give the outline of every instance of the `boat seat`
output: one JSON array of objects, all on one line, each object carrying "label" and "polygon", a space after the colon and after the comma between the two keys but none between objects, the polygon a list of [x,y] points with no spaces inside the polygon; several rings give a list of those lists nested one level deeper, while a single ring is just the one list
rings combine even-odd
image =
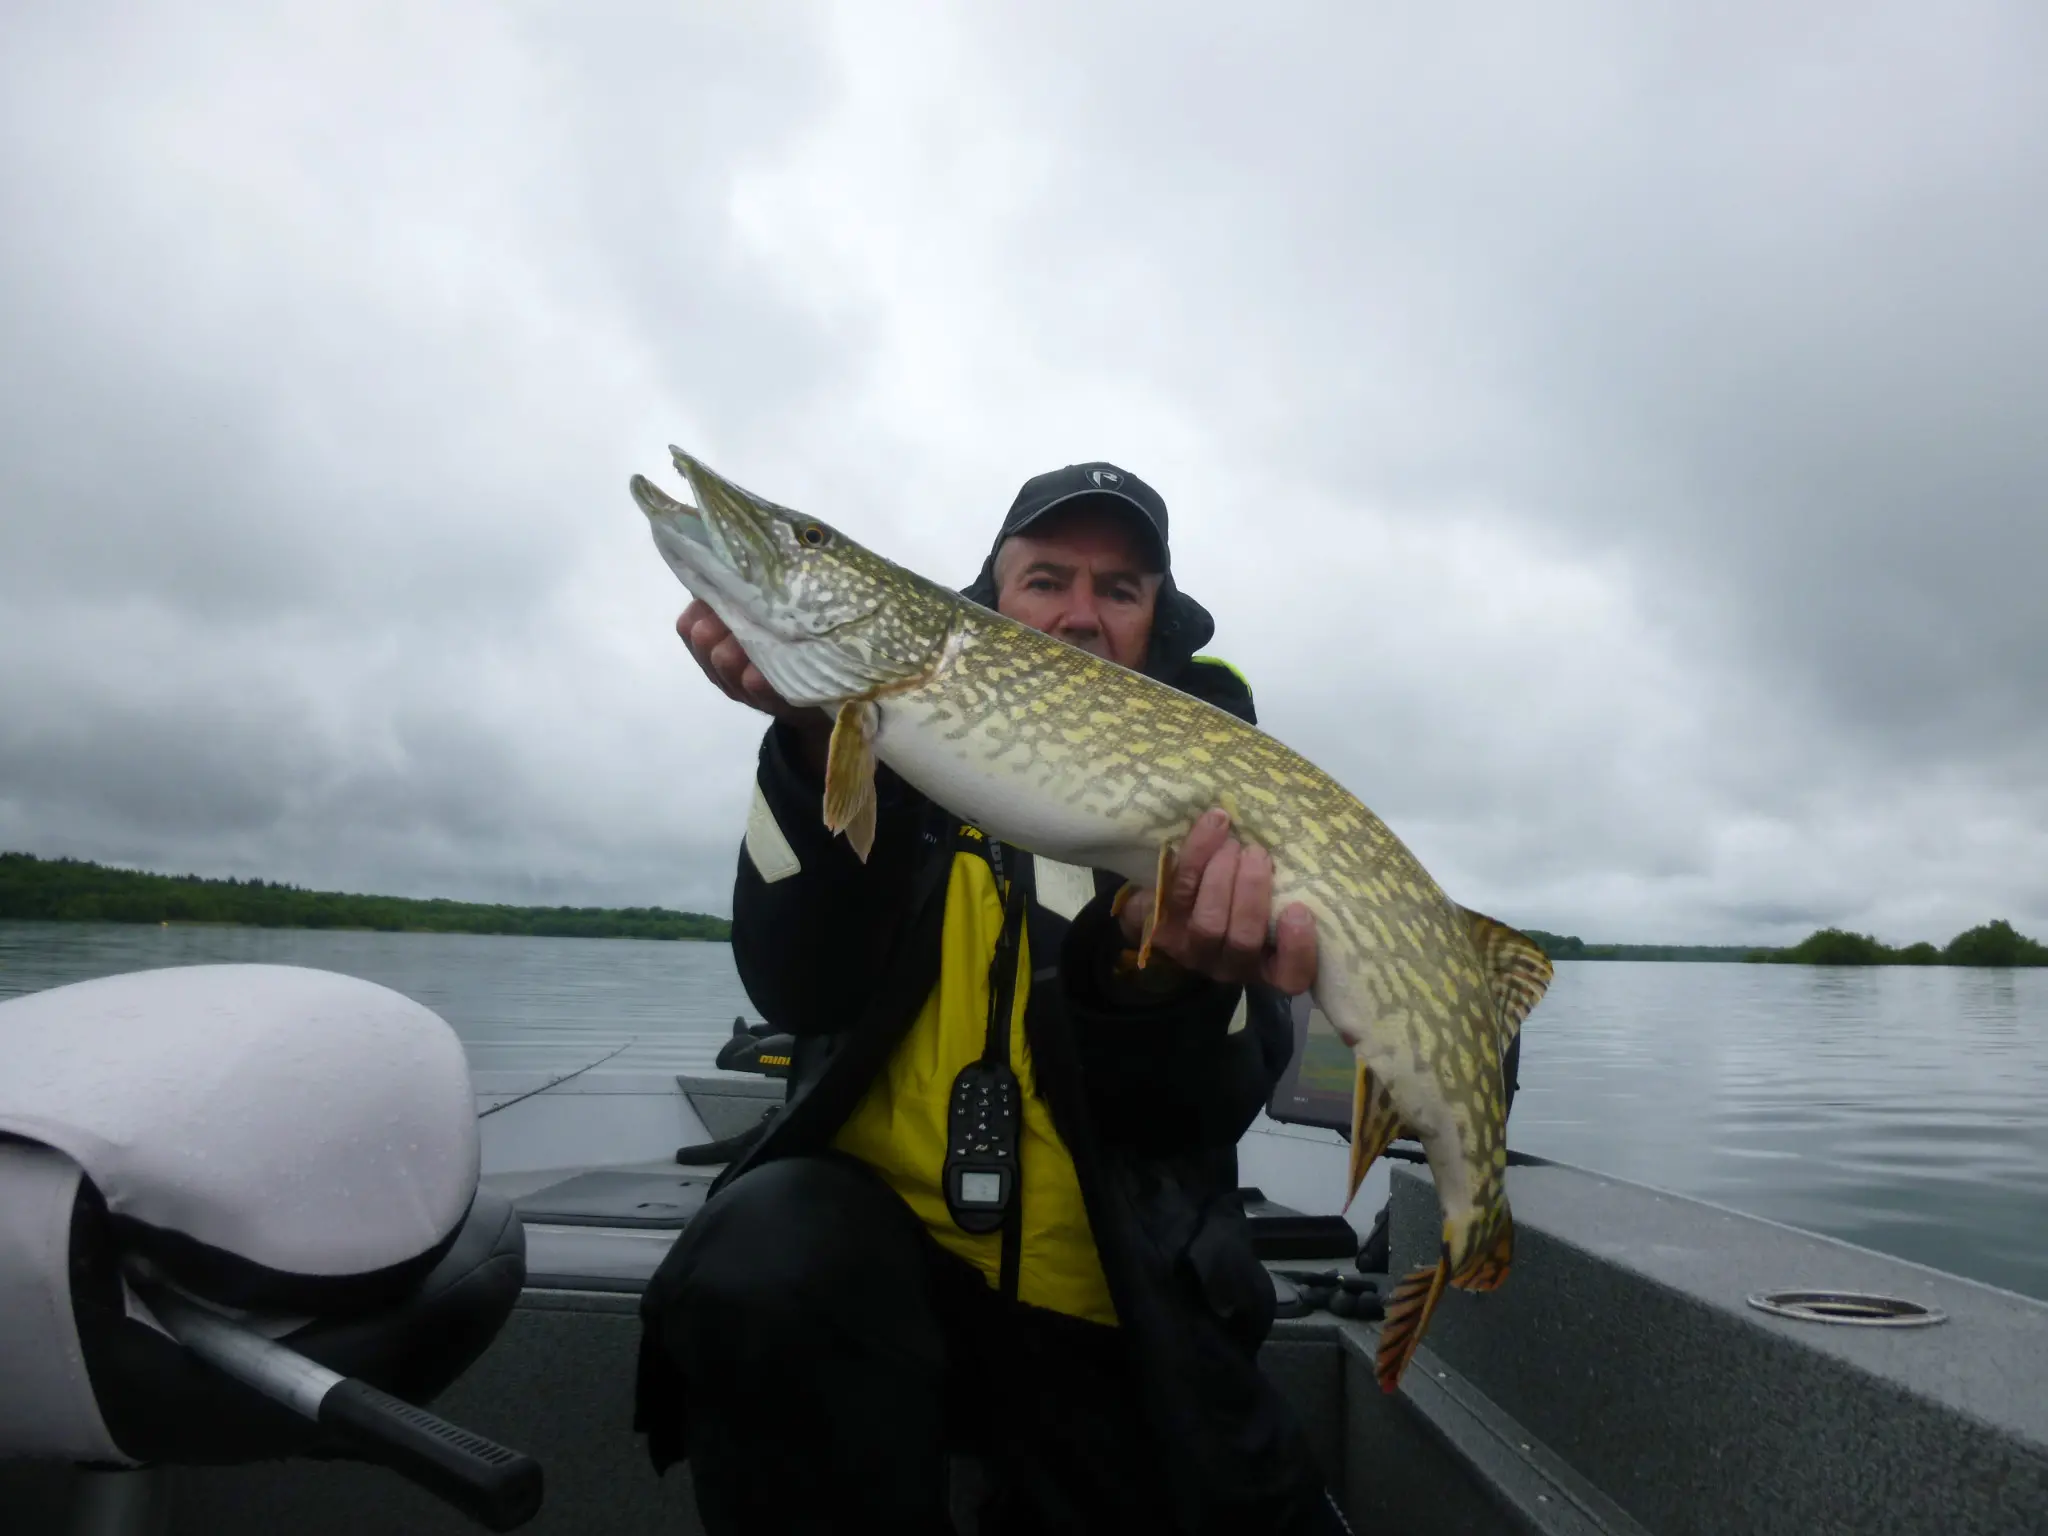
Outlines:
[{"label": "boat seat", "polygon": [[524,1229],[508,1200],[482,1188],[474,1102],[461,1043],[441,1018],[402,995],[353,978],[293,967],[208,966],[137,972],[0,1002],[0,1459],[63,1461],[101,1470],[351,1455],[337,1434],[208,1363],[182,1345],[157,1316],[175,1298],[413,1405],[427,1404],[476,1360],[509,1316],[525,1280]]},{"label": "boat seat", "polygon": [[[322,1458],[349,1452],[322,1427],[206,1365],[153,1325],[129,1314],[121,1294],[117,1258],[101,1200],[80,1181],[71,1229],[72,1307],[79,1353],[100,1418],[122,1460],[134,1463],[221,1465],[298,1456]],[[446,1389],[482,1354],[511,1312],[525,1280],[523,1228],[509,1200],[482,1190],[438,1264],[407,1293],[367,1311],[317,1317],[259,1329],[278,1343],[344,1376],[360,1379],[408,1402],[425,1405]],[[9,1395],[12,1385],[0,1379],[0,1396]]]}]

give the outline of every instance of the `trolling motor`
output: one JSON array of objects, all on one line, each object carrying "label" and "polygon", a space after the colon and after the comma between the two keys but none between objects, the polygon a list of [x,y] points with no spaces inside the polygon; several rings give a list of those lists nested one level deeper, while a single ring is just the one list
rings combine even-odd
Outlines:
[{"label": "trolling motor", "polygon": [[[787,1079],[791,1072],[795,1042],[793,1035],[776,1032],[767,1023],[749,1026],[743,1016],[734,1018],[732,1036],[721,1047],[713,1063],[718,1069],[752,1073],[771,1078]],[[736,1134],[677,1149],[674,1160],[681,1166],[701,1166],[728,1163],[740,1158],[758,1142],[783,1105],[769,1104],[757,1122]]]},{"label": "trolling motor", "polygon": [[295,967],[231,965],[150,970],[50,989],[0,1005],[0,1459],[73,1465],[72,1532],[132,1536],[162,1528],[178,1466],[246,1464],[294,1457],[374,1463],[398,1473],[494,1531],[512,1531],[539,1511],[543,1473],[530,1457],[445,1421],[425,1407],[476,1361],[508,1318],[525,1281],[524,1230],[508,1202],[480,1188],[476,1116],[462,1046],[442,1019],[398,993],[349,977]]},{"label": "trolling motor", "polygon": [[742,1017],[735,1017],[732,1035],[719,1050],[714,1063],[718,1069],[758,1073],[766,1077],[786,1078],[790,1075],[795,1041],[791,1034],[776,1032],[768,1024],[748,1025]]}]

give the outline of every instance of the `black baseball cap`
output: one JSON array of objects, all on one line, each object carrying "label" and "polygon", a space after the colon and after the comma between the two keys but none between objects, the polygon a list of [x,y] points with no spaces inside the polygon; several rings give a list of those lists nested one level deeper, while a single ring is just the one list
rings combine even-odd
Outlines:
[{"label": "black baseball cap", "polygon": [[1168,515],[1166,504],[1157,491],[1135,475],[1109,462],[1093,461],[1042,473],[1024,482],[1001,526],[997,543],[1023,531],[1054,510],[1089,500],[1121,508],[1140,526],[1151,545],[1158,571],[1169,570]]}]

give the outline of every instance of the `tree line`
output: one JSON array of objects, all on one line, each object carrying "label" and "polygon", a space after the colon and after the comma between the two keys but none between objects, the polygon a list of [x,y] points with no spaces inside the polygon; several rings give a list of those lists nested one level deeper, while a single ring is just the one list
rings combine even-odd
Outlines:
[{"label": "tree line", "polygon": [[1890,946],[1873,936],[1836,928],[1822,928],[1790,948],[1754,950],[1747,958],[1754,962],[1817,965],[1941,965],[2002,968],[2048,966],[2048,946],[2017,931],[2009,921],[1999,918],[1964,931],[1939,948],[1925,940],[1901,947]]},{"label": "tree line", "polygon": [[1746,959],[1752,952],[1750,946],[1730,946],[1587,943],[1577,936],[1559,935],[1535,929],[1523,929],[1524,934],[1541,947],[1548,958],[1555,960],[1697,961],[1736,962]]},{"label": "tree line", "polygon": [[[259,927],[727,941],[730,922],[714,916],[659,908],[531,907],[315,891],[284,883],[130,871],[79,860],[0,852],[0,920],[217,924]],[[1828,927],[1789,947],[1587,943],[1578,936],[1523,929],[1552,960],[1741,962],[1822,965],[2048,966],[2048,947],[2000,918],[1967,930],[1939,948],[1925,941],[1894,948],[1869,935]]]},{"label": "tree line", "polygon": [[1962,932],[1940,947],[1924,941],[1894,948],[1871,936],[1836,928],[1820,929],[1795,945],[1785,947],[1587,944],[1576,936],[1562,936],[1535,929],[1522,930],[1553,960],[1709,961],[1817,965],[1939,965],[2004,968],[2048,965],[2048,946],[2018,932],[2008,920],[1997,919]]},{"label": "tree line", "polygon": [[139,872],[70,859],[48,859],[12,852],[0,854],[0,919],[86,922],[223,924],[256,927],[721,941],[729,939],[730,923],[714,916],[659,908],[532,907],[315,891],[284,883]]}]

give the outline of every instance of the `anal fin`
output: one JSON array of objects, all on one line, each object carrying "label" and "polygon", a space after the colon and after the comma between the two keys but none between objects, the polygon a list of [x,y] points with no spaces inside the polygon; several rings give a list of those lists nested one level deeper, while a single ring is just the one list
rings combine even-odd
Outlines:
[{"label": "anal fin", "polygon": [[876,723],[874,707],[869,701],[856,699],[839,706],[828,748],[823,807],[824,822],[830,832],[844,832],[850,845],[864,863],[874,843],[877,821],[873,735]]},{"label": "anal fin", "polygon": [[1406,1275],[1386,1302],[1376,1360],[1376,1378],[1383,1392],[1392,1394],[1416,1352],[1431,1316],[1445,1288],[1449,1264],[1441,1257],[1435,1266],[1415,1270]]},{"label": "anal fin", "polygon": [[1349,1180],[1346,1199],[1340,1213],[1346,1212],[1372,1166],[1400,1131],[1401,1121],[1388,1092],[1362,1063],[1357,1066],[1352,1112]]}]

